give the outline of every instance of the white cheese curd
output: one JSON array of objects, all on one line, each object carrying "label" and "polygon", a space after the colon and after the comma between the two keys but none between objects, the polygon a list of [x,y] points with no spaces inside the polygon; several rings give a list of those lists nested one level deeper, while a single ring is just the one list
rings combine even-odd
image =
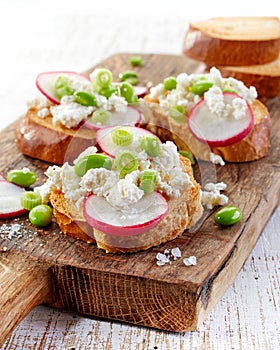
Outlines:
[{"label": "white cheese curd", "polygon": [[37,113],[38,116],[43,119],[50,115],[50,111],[49,108],[45,107],[43,108],[41,108]]},{"label": "white cheese curd", "polygon": [[34,193],[38,193],[41,197],[43,205],[44,204],[48,204],[50,199],[50,194],[53,189],[55,189],[55,187],[51,179],[47,179],[47,180],[43,185],[35,187],[34,189]]},{"label": "white cheese curd", "polygon": [[239,120],[245,117],[247,108],[247,105],[245,100],[240,98],[236,98],[232,100],[232,105],[234,110],[233,111],[233,118],[237,120]]},{"label": "white cheese curd", "polygon": [[151,160],[151,169],[157,170],[159,174],[156,181],[156,186],[158,190],[164,192],[169,196],[179,197],[181,191],[189,188],[193,185],[187,173],[183,169],[177,152],[177,148],[175,144],[171,141],[167,141],[166,143],[161,145],[161,150],[159,155]]},{"label": "white cheese curd", "polygon": [[212,152],[210,152],[210,161],[214,164],[224,166],[225,164],[225,162],[222,157]]},{"label": "white cheese curd", "polygon": [[144,191],[139,188],[136,184],[136,181],[138,177],[139,171],[135,171],[126,175],[124,179],[120,179],[116,185],[110,191],[106,199],[111,205],[118,209],[123,210],[128,210],[131,204],[138,202],[144,195]]},{"label": "white cheese curd", "polygon": [[109,195],[111,189],[116,186],[118,181],[119,181],[119,174],[116,172],[108,170],[104,168],[94,168],[96,169],[91,169],[87,171],[87,172],[82,178],[80,182],[80,185],[82,189],[89,193],[91,192],[99,196],[108,196],[108,193]]},{"label": "white cheese curd", "polygon": [[124,97],[113,94],[109,97],[108,102],[109,110],[114,109],[118,112],[126,112],[128,104]]},{"label": "white cheese curd", "polygon": [[224,102],[224,97],[221,89],[218,87],[214,85],[204,94],[204,98],[206,102],[211,113],[218,117],[227,117],[228,113],[228,110]]},{"label": "white cheese curd", "polygon": [[40,109],[49,107],[50,105],[50,103],[48,99],[44,96],[41,95],[36,97],[35,98],[28,101],[27,102],[27,107],[30,108],[36,108],[40,110]]},{"label": "white cheese curd", "polygon": [[228,187],[225,183],[221,182],[219,183],[209,183],[204,186],[204,191],[200,190],[201,198],[201,202],[204,207],[205,205],[207,209],[213,209],[214,206],[224,205],[228,203],[228,197],[225,195],[220,193],[220,191],[224,190]]},{"label": "white cheese curd", "polygon": [[72,128],[77,126],[84,120],[93,112],[94,108],[91,106],[87,107],[74,102],[68,102],[69,100],[63,97],[60,105],[50,107],[50,111],[53,116],[53,123],[56,125],[62,124],[67,128]]}]

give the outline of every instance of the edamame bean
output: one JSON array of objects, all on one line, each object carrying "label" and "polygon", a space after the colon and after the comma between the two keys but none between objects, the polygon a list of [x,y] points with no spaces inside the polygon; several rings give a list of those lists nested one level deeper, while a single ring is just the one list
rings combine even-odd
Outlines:
[{"label": "edamame bean", "polygon": [[143,64],[142,57],[138,55],[134,55],[136,56],[131,56],[129,60],[131,65],[134,66],[141,66]]},{"label": "edamame bean", "polygon": [[223,226],[229,226],[234,224],[238,222],[242,219],[242,213],[240,209],[236,207],[232,206],[225,206],[216,213],[214,218],[215,222]]},{"label": "edamame bean", "polygon": [[163,83],[164,85],[164,89],[167,90],[172,90],[176,88],[177,84],[176,78],[174,77],[169,77],[165,79],[164,79]]},{"label": "edamame bean", "polygon": [[196,82],[190,86],[190,91],[197,95],[201,96],[211,88],[214,84],[211,82],[205,80],[201,80]]},{"label": "edamame bean", "polygon": [[51,222],[52,218],[52,208],[49,206],[44,204],[40,204],[31,209],[31,210],[29,213],[29,219],[31,223],[39,227],[47,226]]},{"label": "edamame bean", "polygon": [[112,162],[111,158],[103,154],[90,154],[92,155],[85,156],[78,160],[74,167],[75,172],[78,176],[82,177],[89,169],[98,168],[104,168],[110,170],[111,170],[112,166]]},{"label": "edamame bean", "polygon": [[87,92],[83,91],[76,91],[74,94],[74,100],[75,102],[80,104],[84,106],[95,106],[97,105],[97,101],[95,96]]},{"label": "edamame bean", "polygon": [[120,84],[120,92],[121,96],[125,98],[128,103],[136,103],[138,102],[138,98],[132,85],[129,83],[125,81]]},{"label": "edamame bean", "polygon": [[9,171],[7,175],[7,180],[20,186],[24,187],[28,187],[32,185],[36,181],[37,177],[35,173],[27,168],[22,168],[24,169],[20,170],[17,169]]}]

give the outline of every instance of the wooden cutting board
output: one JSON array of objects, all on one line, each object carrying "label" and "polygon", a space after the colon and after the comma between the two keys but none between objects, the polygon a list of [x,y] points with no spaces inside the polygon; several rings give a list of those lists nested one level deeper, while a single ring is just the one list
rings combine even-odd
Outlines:
[{"label": "wooden cutting board", "polygon": [[[18,324],[37,304],[45,304],[87,315],[102,317],[165,330],[178,331],[195,330],[233,281],[249,255],[268,220],[279,203],[280,175],[280,116],[280,97],[264,101],[269,109],[273,120],[271,147],[268,157],[256,162],[237,164],[227,164],[223,167],[197,168],[195,172],[209,179],[215,176],[217,181],[223,181],[229,186],[225,193],[229,198],[229,204],[239,207],[243,213],[243,221],[229,228],[221,228],[214,224],[213,211],[206,211],[200,226],[173,241],[146,251],[130,254],[107,254],[96,247],[64,236],[54,221],[48,229],[37,229],[28,222],[27,216],[11,220],[0,220],[0,345]],[[142,55],[144,63],[143,67],[137,67],[141,83],[158,83],[168,76],[184,72],[198,72],[202,67],[195,62],[181,56],[161,55]],[[0,172],[6,174],[9,170],[26,166],[35,171],[39,177],[36,186],[44,181],[44,172],[47,168],[48,164],[23,156],[19,151],[14,141],[16,122],[0,133]],[[130,69],[129,62],[130,54],[116,54],[97,65],[111,69],[116,79],[119,72]],[[156,265],[156,254],[179,246],[183,257],[163,266]],[[185,266],[182,258],[195,255],[197,259],[197,266]]]}]

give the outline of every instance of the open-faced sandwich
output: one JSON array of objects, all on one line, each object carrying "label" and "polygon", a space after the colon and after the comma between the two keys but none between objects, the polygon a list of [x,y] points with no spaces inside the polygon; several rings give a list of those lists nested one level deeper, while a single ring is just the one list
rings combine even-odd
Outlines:
[{"label": "open-faced sandwich", "polygon": [[201,203],[200,187],[193,177],[191,164],[188,158],[183,157],[178,153],[176,145],[170,141],[163,143],[154,135],[147,130],[131,126],[106,127],[98,130],[96,136],[98,144],[103,152],[98,152],[96,147],[90,147],[80,154],[72,166],[66,162],[60,167],[55,165],[49,167],[46,173],[48,178],[43,186],[35,188],[35,192],[40,193],[44,202],[51,202],[56,219],[62,231],[66,234],[88,242],[96,241],[98,247],[110,252],[132,252],[147,249],[173,239],[183,234],[185,230],[193,226],[201,217],[203,210]]},{"label": "open-faced sandwich", "polygon": [[89,77],[73,72],[48,72],[39,74],[36,80],[36,84],[42,95],[29,102],[27,112],[20,122],[16,132],[16,142],[22,153],[31,157],[57,164],[63,164],[67,152],[68,159],[75,159],[82,150],[96,143],[95,136],[97,130],[105,126],[126,124],[135,125],[140,122],[141,116],[138,110],[130,106],[139,100],[132,85],[128,82],[114,83],[111,71],[101,68],[93,71]]},{"label": "open-faced sandwich", "polygon": [[242,162],[256,160],[267,155],[270,145],[270,137],[271,121],[269,113],[264,104],[257,100],[257,90],[252,86],[248,88],[243,83],[231,77],[223,78],[219,70],[214,67],[207,74],[191,74],[183,73],[175,77],[168,77],[161,83],[151,88],[150,94],[143,97],[150,112],[146,111],[145,116],[146,127],[164,139],[174,140],[180,150],[190,150],[197,159],[210,160],[210,155],[214,153],[220,156],[225,160],[231,162]]}]

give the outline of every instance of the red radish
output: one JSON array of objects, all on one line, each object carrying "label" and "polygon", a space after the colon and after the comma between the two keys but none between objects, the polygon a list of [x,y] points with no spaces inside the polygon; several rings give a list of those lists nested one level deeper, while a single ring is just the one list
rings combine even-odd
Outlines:
[{"label": "red radish", "polygon": [[60,104],[60,100],[56,94],[55,89],[55,82],[59,75],[65,75],[71,77],[76,80],[80,82],[90,82],[89,78],[81,74],[75,72],[67,71],[53,71],[49,72],[43,72],[38,75],[36,79],[36,85],[37,87],[44,96],[53,103],[56,104]]},{"label": "red radish", "polygon": [[0,181],[6,181],[5,177],[0,173]]},{"label": "red radish", "polygon": [[106,125],[96,124],[92,123],[89,118],[84,124],[87,128],[95,130],[106,127],[106,126],[127,125],[131,125],[133,126],[141,122],[141,114],[136,108],[129,106],[127,106],[127,110],[125,112],[121,112],[113,111],[108,119],[106,123]]},{"label": "red radish", "polygon": [[139,98],[144,97],[147,93],[148,95],[149,89],[145,86],[141,86],[137,85],[133,87],[135,88],[134,89],[136,93]]},{"label": "red radish", "polygon": [[131,205],[129,211],[122,211],[114,207],[103,197],[91,195],[85,200],[84,207],[84,215],[88,224],[94,228],[104,233],[116,236],[131,236],[143,233],[155,227],[168,213],[168,204],[164,197],[159,192],[153,192],[153,193],[145,195],[137,202]]},{"label": "red radish", "polygon": [[[225,147],[236,143],[243,139],[247,135],[249,134],[253,127],[254,123],[254,117],[253,112],[246,100],[246,110],[245,117],[240,119],[230,118],[220,118],[212,114],[210,111],[206,101],[202,98],[190,111],[188,119],[189,128],[193,135],[200,141],[207,144],[211,147]],[[242,99],[243,98],[232,93],[223,93],[224,97],[224,102],[227,104],[231,104],[234,99],[238,98]]]},{"label": "red radish", "polygon": [[28,211],[22,207],[20,203],[20,199],[21,195],[25,190],[25,189],[16,185],[5,180],[1,180],[0,183],[0,218],[10,218],[14,217],[19,216]]},{"label": "red radish", "polygon": [[120,151],[124,150],[128,150],[137,152],[137,153],[141,151],[140,144],[140,138],[144,136],[152,136],[156,138],[161,142],[156,135],[145,129],[133,126],[119,126],[122,127],[133,134],[133,141],[130,145],[126,146],[119,146],[114,143],[112,139],[112,133],[115,129],[120,127],[107,127],[97,130],[96,135],[96,140],[98,144],[102,151],[113,157]]}]

